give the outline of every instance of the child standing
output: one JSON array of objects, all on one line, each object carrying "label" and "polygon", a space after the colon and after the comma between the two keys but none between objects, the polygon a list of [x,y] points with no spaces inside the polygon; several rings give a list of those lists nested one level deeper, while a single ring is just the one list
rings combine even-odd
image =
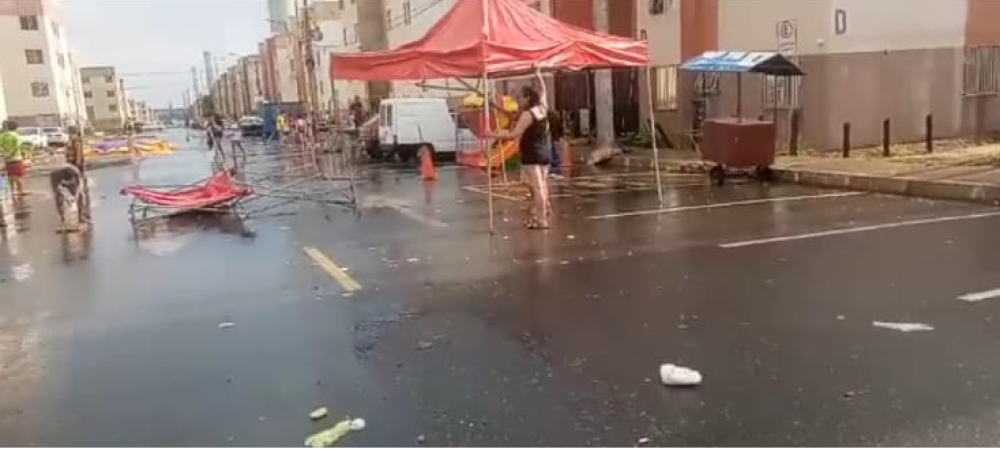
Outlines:
[{"label": "child standing", "polygon": [[19,136],[16,132],[17,126],[15,122],[8,120],[3,123],[3,130],[0,134],[0,153],[5,163],[6,172],[10,180],[10,185],[13,192],[17,197],[21,197],[25,196],[23,184],[23,179],[27,172],[27,152]]}]

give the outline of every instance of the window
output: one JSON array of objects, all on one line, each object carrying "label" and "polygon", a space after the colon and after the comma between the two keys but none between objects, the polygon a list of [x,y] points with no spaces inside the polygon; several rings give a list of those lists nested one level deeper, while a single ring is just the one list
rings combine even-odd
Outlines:
[{"label": "window", "polygon": [[38,17],[33,15],[29,16],[20,16],[20,26],[22,30],[35,31],[39,29]]},{"label": "window", "polygon": [[90,82],[90,77],[88,76],[83,76],[82,79],[82,83],[87,84],[91,83]]},{"label": "window", "polygon": [[390,8],[386,8],[385,13],[385,25],[387,30],[392,29],[392,11]]},{"label": "window", "polygon": [[94,106],[86,106],[86,110],[87,116],[90,120],[95,120],[95,111]]},{"label": "window", "polygon": [[114,77],[110,75],[106,76],[105,77],[105,82],[108,83],[114,83]]},{"label": "window", "polygon": [[40,98],[49,97],[49,86],[47,82],[31,82],[31,88],[33,97]]},{"label": "window", "polygon": [[42,50],[36,49],[26,49],[25,54],[28,65],[35,65],[44,64],[44,58]]},{"label": "window", "polygon": [[1000,46],[983,46],[965,49],[964,66],[963,95],[968,96],[993,95],[1000,93]]},{"label": "window", "polygon": [[112,104],[108,106],[109,113],[110,112],[118,112],[118,105],[114,104]]},{"label": "window", "polygon": [[655,108],[661,111],[677,109],[677,66],[667,66],[653,68],[653,79],[654,101]]},{"label": "window", "polygon": [[92,99],[93,97],[93,92],[89,91],[84,91],[83,96],[84,94],[84,98],[88,99]]},{"label": "window", "polygon": [[665,0],[649,0],[650,3],[649,12],[652,16],[653,15],[663,14],[665,10]]},{"label": "window", "polygon": [[109,98],[113,98],[116,96],[116,92],[113,90],[108,90],[106,93],[107,97]]},{"label": "window", "polygon": [[59,38],[61,33],[59,25],[55,22],[51,22],[51,27],[53,35],[57,38]]},{"label": "window", "polygon": [[60,68],[65,68],[65,55],[62,53],[57,53],[57,62]]},{"label": "window", "polygon": [[343,45],[348,45],[348,32],[347,28],[343,28],[342,32],[343,36]]},{"label": "window", "polygon": [[411,4],[409,0],[408,0],[403,3],[404,17],[404,25],[410,25],[412,20],[411,8]]}]

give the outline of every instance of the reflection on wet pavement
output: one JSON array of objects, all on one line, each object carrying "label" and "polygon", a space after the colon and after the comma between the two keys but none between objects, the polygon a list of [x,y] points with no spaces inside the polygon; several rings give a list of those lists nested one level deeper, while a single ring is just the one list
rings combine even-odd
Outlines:
[{"label": "reflection on wet pavement", "polygon": [[[187,214],[130,225],[120,188],[128,183],[185,185],[207,176],[211,156],[194,141],[171,156],[147,159],[139,166],[95,170],[95,226],[91,233],[56,235],[52,200],[36,194],[20,210],[23,230],[0,240],[0,443],[8,445],[294,445],[345,416],[364,416],[369,429],[343,437],[343,445],[618,445],[839,445],[947,442],[970,444],[1000,441],[991,410],[1000,390],[989,374],[997,370],[993,302],[956,306],[955,295],[990,288],[1000,264],[993,246],[995,222],[968,222],[791,244],[722,250],[722,242],[981,211],[980,206],[867,195],[843,195],[799,186],[746,184],[712,188],[696,176],[668,177],[663,206],[658,203],[649,172],[584,172],[556,184],[556,226],[549,232],[530,232],[519,226],[524,204],[519,186],[493,186],[510,201],[497,201],[497,233],[489,235],[484,173],[445,166],[434,183],[421,183],[416,168],[362,165],[360,214],[339,208],[304,205],[281,217],[257,216],[245,221],[231,214]],[[658,368],[668,362],[704,372],[704,385],[693,389],[667,389],[658,383]],[[328,256],[364,289],[348,292],[303,250],[308,247]],[[873,330],[872,321],[929,323],[936,331],[906,334]],[[309,411],[328,406],[328,421],[311,422]],[[254,146],[257,155],[277,150]]]}]

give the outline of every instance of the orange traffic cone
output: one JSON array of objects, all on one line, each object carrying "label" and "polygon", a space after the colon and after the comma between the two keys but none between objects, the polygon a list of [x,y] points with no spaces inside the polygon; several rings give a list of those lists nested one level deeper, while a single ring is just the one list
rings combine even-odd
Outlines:
[{"label": "orange traffic cone", "polygon": [[433,181],[437,179],[436,172],[433,161],[433,153],[430,147],[426,145],[420,148],[421,158],[421,173],[423,181]]}]

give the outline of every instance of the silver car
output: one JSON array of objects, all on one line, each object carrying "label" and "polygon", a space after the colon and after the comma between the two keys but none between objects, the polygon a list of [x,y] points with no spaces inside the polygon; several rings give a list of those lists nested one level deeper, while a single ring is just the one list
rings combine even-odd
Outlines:
[{"label": "silver car", "polygon": [[48,147],[64,147],[68,145],[69,141],[69,137],[60,127],[44,127],[42,130],[46,138]]}]

